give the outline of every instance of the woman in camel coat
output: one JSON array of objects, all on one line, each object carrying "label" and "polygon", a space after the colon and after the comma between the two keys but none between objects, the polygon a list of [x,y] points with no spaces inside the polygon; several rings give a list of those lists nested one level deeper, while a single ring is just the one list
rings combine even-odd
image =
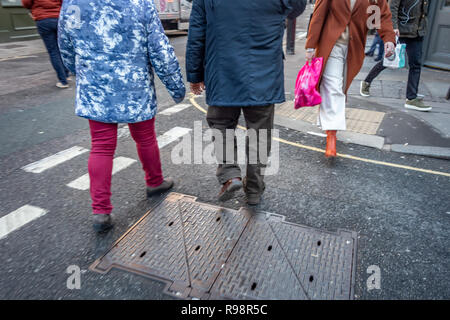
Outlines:
[{"label": "woman in camel coat", "polygon": [[359,73],[364,60],[366,39],[369,28],[378,28],[379,33],[385,44],[385,56],[390,57],[394,51],[395,35],[391,19],[391,13],[386,0],[317,0],[310,24],[306,45],[306,57],[309,62],[314,57],[323,57],[324,61],[319,88],[322,98],[318,121],[323,130],[327,131],[327,145],[325,157],[336,157],[336,130],[346,130],[345,113],[346,94],[355,76]]}]

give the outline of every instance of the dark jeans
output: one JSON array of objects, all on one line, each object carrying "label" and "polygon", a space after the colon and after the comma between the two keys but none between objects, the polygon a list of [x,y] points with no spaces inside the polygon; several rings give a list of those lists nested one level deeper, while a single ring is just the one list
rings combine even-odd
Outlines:
[{"label": "dark jeans", "polygon": [[63,64],[58,45],[57,36],[58,18],[49,18],[45,19],[36,21],[37,28],[40,35],[45,45],[49,55],[51,63],[53,67],[57,74],[57,76],[61,83],[67,84],[67,77],[69,73]]},{"label": "dark jeans", "polygon": [[[237,161],[237,147],[236,138],[233,134],[231,141],[227,141],[226,136],[226,129],[236,130],[241,111],[243,112],[247,129],[254,129],[256,132],[256,141],[246,138],[246,147],[247,163],[245,184],[245,192],[248,194],[262,194],[265,188],[264,179],[261,170],[266,167],[268,158],[271,148],[271,139],[274,120],[274,105],[268,106],[230,107],[225,107],[209,106],[207,114],[207,122],[212,129],[216,129],[220,131],[223,137],[222,141],[215,139],[215,147],[218,164],[216,175],[218,179],[219,183],[223,184],[231,178],[241,178],[241,171]],[[234,147],[234,159],[227,159],[227,145],[229,150]],[[267,157],[262,158],[259,149],[260,144],[264,145],[264,141],[266,147],[265,154]]]},{"label": "dark jeans", "polygon": [[[418,89],[420,80],[421,71],[422,57],[423,37],[418,37],[416,38],[400,38],[399,41],[406,44],[406,50],[408,58],[409,68],[409,73],[407,87],[406,98],[410,100],[417,98]],[[381,61],[375,65],[366,77],[365,81],[370,83],[385,69],[386,69],[383,65],[383,61]]]}]

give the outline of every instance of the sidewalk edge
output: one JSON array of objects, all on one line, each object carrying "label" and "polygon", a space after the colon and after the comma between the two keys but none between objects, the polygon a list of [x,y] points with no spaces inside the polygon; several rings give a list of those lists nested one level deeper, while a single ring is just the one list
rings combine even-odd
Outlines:
[{"label": "sidewalk edge", "polygon": [[[340,131],[337,136],[338,140],[345,143],[350,143],[364,146],[378,149],[383,150],[385,141],[384,137],[374,135],[370,135],[347,131]],[[301,132],[310,134],[315,135],[321,135],[324,133],[318,127],[307,122],[300,120],[294,120],[287,117],[282,116],[275,114],[274,124],[281,126]]]},{"label": "sidewalk edge", "polygon": [[392,144],[390,147],[391,151],[401,153],[417,155],[430,157],[442,159],[450,160],[450,148],[439,147],[425,146],[410,145]]}]

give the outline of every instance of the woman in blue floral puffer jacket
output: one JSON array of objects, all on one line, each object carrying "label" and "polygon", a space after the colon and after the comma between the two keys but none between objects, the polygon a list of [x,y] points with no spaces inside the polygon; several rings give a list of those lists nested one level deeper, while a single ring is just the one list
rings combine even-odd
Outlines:
[{"label": "woman in blue floral puffer jacket", "polygon": [[75,109],[77,115],[89,119],[92,143],[88,166],[90,178],[90,189],[94,219],[94,228],[101,233],[113,227],[110,215],[113,208],[110,201],[111,178],[114,152],[117,144],[117,123],[128,123],[132,137],[136,142],[138,153],[146,175],[147,192],[148,196],[170,189],[174,185],[172,180],[163,178],[159,153],[154,126],[154,119],[157,109],[153,68],[177,104],[185,97],[185,87],[176,55],[165,34],[152,0],[65,0],[61,10],[58,29],[58,39],[61,55],[65,66],[76,76],[77,86]]}]

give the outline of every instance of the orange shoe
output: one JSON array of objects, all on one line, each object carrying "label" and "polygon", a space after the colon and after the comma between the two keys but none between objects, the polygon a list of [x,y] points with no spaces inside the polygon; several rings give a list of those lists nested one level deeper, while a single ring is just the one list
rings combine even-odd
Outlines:
[{"label": "orange shoe", "polygon": [[335,157],[337,156],[336,151],[336,130],[327,130],[327,141],[325,155],[326,158]]}]

